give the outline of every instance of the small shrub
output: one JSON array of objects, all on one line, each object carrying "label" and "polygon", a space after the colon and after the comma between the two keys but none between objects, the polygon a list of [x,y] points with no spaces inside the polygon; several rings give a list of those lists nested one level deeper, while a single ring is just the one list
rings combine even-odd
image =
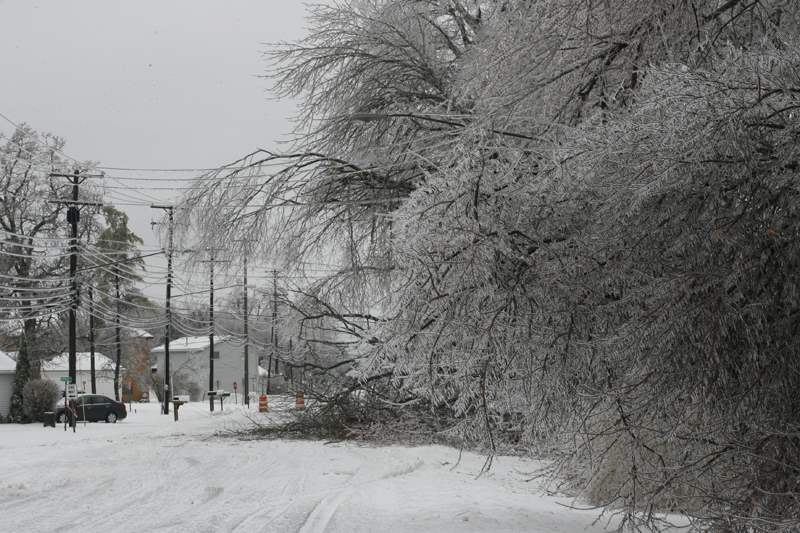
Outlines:
[{"label": "small shrub", "polygon": [[53,381],[45,379],[36,379],[28,382],[23,389],[23,408],[27,417],[35,421],[42,421],[44,412],[50,411],[54,411],[57,402],[61,395],[61,391],[57,383]]}]

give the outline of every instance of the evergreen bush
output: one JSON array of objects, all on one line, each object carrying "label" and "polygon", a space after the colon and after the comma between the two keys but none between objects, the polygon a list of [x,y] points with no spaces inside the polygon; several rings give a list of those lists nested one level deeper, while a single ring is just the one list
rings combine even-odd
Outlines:
[{"label": "evergreen bush", "polygon": [[43,412],[54,411],[61,392],[58,384],[50,380],[44,379],[30,380],[23,388],[23,407],[26,417],[31,420],[38,421],[43,421]]}]

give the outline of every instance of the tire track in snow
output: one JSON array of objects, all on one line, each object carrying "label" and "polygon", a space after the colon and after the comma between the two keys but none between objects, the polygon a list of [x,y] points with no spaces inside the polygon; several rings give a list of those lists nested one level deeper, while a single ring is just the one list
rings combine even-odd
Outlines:
[{"label": "tire track in snow", "polygon": [[[275,519],[284,510],[274,506],[245,515],[239,520],[230,526],[230,533],[260,531],[259,526],[272,523]],[[285,495],[291,485],[294,487],[293,493],[298,493],[302,491],[302,486],[305,480],[304,474],[302,480],[290,479],[283,484],[280,490],[280,496]],[[272,503],[276,503],[273,498]]]},{"label": "tire track in snow", "polygon": [[[174,445],[164,443],[162,440],[158,440],[149,449],[156,452],[148,454],[146,461],[140,462],[144,469],[144,475],[137,476],[138,481],[147,480],[146,484],[132,487],[126,479],[111,475],[104,483],[108,489],[104,494],[115,493],[128,495],[120,499],[125,505],[101,516],[92,513],[92,530],[119,530],[121,524],[134,523],[141,518],[142,511],[147,509],[148,505],[158,501],[164,497],[163,487],[167,486],[167,475],[165,471],[174,460],[177,449]],[[56,531],[86,531],[86,517],[77,504],[67,505],[72,516],[77,510],[77,516]],[[136,456],[130,451],[120,448],[111,457],[111,462],[133,462],[141,458]],[[84,501],[80,490],[71,490],[78,497],[72,499],[77,502]],[[122,450],[126,452],[122,458],[118,455]],[[167,440],[178,440],[171,436]]]},{"label": "tire track in snow", "polygon": [[[339,508],[350,496],[372,484],[410,474],[422,467],[424,463],[420,458],[397,468],[394,468],[374,479],[369,479],[359,483],[355,486],[346,487],[335,495],[326,497],[319,501],[303,523],[297,533],[324,533]],[[360,481],[359,469],[349,483]]]}]

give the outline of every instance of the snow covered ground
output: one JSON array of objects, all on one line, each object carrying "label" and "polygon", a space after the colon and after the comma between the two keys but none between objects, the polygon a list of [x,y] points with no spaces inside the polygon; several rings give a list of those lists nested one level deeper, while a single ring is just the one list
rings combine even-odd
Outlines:
[{"label": "snow covered ground", "polygon": [[[117,424],[80,423],[76,433],[33,425],[0,425],[0,532],[98,531],[145,532],[451,532],[604,532],[605,520],[593,525],[598,513],[569,509],[570,501],[542,495],[535,483],[524,481],[538,465],[533,461],[507,457],[497,458],[491,471],[477,478],[485,458],[465,452],[458,463],[458,450],[442,447],[376,447],[347,443],[328,444],[308,441],[250,441],[215,435],[218,431],[246,427],[252,418],[264,423],[280,414],[261,415],[232,406],[209,414],[206,402],[182,406],[180,422],[159,414],[157,404],[133,404],[136,411]],[[282,404],[271,399],[278,412]]]}]

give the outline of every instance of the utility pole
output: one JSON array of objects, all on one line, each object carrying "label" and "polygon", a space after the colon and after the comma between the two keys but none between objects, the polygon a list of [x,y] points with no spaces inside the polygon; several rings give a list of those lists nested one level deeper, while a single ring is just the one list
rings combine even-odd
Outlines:
[{"label": "utility pole", "polygon": [[[210,286],[209,297],[209,323],[210,327],[209,338],[209,386],[208,391],[215,390],[214,381],[214,331],[215,327],[214,322],[214,264],[218,262],[221,263],[231,262],[227,260],[216,260],[214,257],[214,249],[209,247],[210,259],[205,261],[200,261],[209,263],[210,269],[209,288]],[[209,395],[209,403],[210,411],[214,412],[214,397]]]},{"label": "utility pole", "polygon": [[163,401],[164,399],[162,414],[169,415],[169,399],[171,395],[170,354],[169,349],[171,334],[172,315],[171,314],[171,290],[173,277],[172,268],[173,246],[173,237],[174,217],[173,219],[174,206],[152,204],[150,208],[167,210],[168,216],[168,233],[167,266],[166,299],[165,309],[166,317],[164,352],[165,361],[164,368],[165,375],[164,378]]},{"label": "utility pole", "polygon": [[277,319],[277,270],[272,270],[273,278],[273,296],[272,300],[273,306],[271,336],[272,352],[270,353],[267,372],[267,394],[271,393],[270,392],[271,378],[273,357],[275,357],[276,371],[277,369],[278,360],[277,347],[278,345],[276,323]]},{"label": "utility pole", "polygon": [[273,314],[272,318],[274,335],[273,336],[273,352],[275,355],[275,372],[277,373],[279,369],[279,364],[280,358],[278,352],[278,341],[277,318],[278,295],[277,290],[277,270],[273,270]]},{"label": "utility pole", "polygon": [[[211,252],[210,271],[210,289],[209,300],[210,304],[209,313],[210,324],[209,345],[209,391],[214,390],[215,389],[214,384],[214,260],[213,251]],[[210,405],[210,411],[214,412],[214,401],[213,397],[209,397]]]},{"label": "utility pole", "polygon": [[67,220],[70,225],[70,273],[72,301],[69,310],[69,341],[68,374],[72,384],[76,383],[76,361],[77,357],[76,328],[76,314],[79,303],[77,276],[78,236],[78,225],[80,217],[80,211],[79,206],[97,206],[102,207],[102,203],[92,202],[79,202],[79,185],[89,177],[103,177],[101,176],[81,176],[79,169],[75,169],[74,174],[51,173],[49,177],[62,177],[70,179],[72,186],[72,198],[68,200],[50,200],[49,203],[68,204],[67,215]]},{"label": "utility pole", "polygon": [[248,297],[247,262],[247,255],[245,252],[243,259],[243,288],[244,292],[243,297],[243,329],[245,341],[244,348],[244,402],[245,406],[249,407],[249,333],[248,329],[249,315]]},{"label": "utility pole", "polygon": [[[70,235],[70,273],[72,300],[69,311],[69,340],[68,373],[71,383],[75,384],[77,377],[76,367],[77,359],[76,334],[76,313],[79,301],[77,279],[77,260],[78,248],[77,243],[78,227],[80,212],[76,205],[68,206],[67,219],[71,226]],[[80,180],[79,182],[79,172],[76,168],[73,180],[72,193],[72,202],[78,202]]]},{"label": "utility pole", "polygon": [[115,400],[120,401],[119,390],[119,373],[121,361],[121,342],[120,319],[120,286],[118,268],[115,267],[114,272],[116,305],[115,326],[116,356],[116,361],[114,373],[114,378]]},{"label": "utility pole", "polygon": [[93,293],[93,286],[91,283],[88,288],[89,302],[89,331],[90,353],[90,368],[91,390],[92,394],[96,394],[96,377],[95,354],[95,329],[94,316]]},{"label": "utility pole", "polygon": [[248,293],[248,262],[249,244],[254,241],[248,239],[235,240],[235,242],[244,244],[243,263],[243,323],[244,345],[243,352],[244,358],[244,387],[243,389],[245,406],[249,407],[249,316]]},{"label": "utility pole", "polygon": [[294,387],[294,373],[295,365],[294,367],[293,348],[293,342],[291,336],[288,343],[288,359],[290,363],[287,372],[289,372],[289,377],[292,387]]},{"label": "utility pole", "polygon": [[[88,288],[89,308],[89,332],[90,354],[90,371],[91,393],[96,395],[96,382],[95,339],[94,307],[93,296],[93,283],[90,283]],[[91,243],[91,240],[87,231],[87,241]]]}]

